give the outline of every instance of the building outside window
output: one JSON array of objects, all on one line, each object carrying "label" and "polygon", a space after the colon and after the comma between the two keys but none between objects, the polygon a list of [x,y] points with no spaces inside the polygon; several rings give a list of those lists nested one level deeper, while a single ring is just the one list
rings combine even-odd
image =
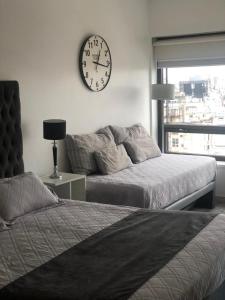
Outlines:
[{"label": "building outside window", "polygon": [[221,125],[225,125],[225,65],[216,65],[218,66],[184,67],[180,67],[164,68],[162,73],[164,82],[175,84],[175,100],[168,100],[163,103],[163,116],[164,144],[165,152],[187,153],[220,156],[225,156],[225,136],[222,131]]},{"label": "building outside window", "polygon": [[171,137],[172,141],[172,148],[176,148],[179,147],[179,138]]}]

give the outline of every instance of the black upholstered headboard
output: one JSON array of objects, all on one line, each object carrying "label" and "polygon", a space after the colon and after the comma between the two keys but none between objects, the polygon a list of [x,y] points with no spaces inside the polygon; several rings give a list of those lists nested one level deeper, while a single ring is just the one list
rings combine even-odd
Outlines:
[{"label": "black upholstered headboard", "polygon": [[14,81],[0,81],[0,178],[10,177],[24,172],[23,153],[23,144],[22,139],[21,120],[20,104],[19,91],[19,86],[18,82]]}]

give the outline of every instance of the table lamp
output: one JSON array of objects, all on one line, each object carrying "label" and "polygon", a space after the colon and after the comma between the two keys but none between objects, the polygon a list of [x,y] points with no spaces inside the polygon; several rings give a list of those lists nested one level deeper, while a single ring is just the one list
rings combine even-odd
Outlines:
[{"label": "table lamp", "polygon": [[57,119],[50,119],[48,120],[44,120],[43,123],[43,135],[44,139],[51,140],[53,140],[53,154],[54,170],[52,175],[50,175],[50,178],[57,179],[62,179],[62,176],[58,174],[57,157],[57,147],[56,140],[61,140],[65,138],[66,134],[66,122],[65,120]]},{"label": "table lamp", "polygon": [[175,97],[175,85],[173,84],[152,84],[152,99],[159,100],[159,101],[168,100],[173,100]]},{"label": "table lamp", "polygon": [[164,110],[163,101],[166,100],[173,100],[175,97],[175,85],[173,84],[152,84],[152,99],[157,100],[158,102],[157,108],[158,110],[158,131],[159,135],[158,142],[160,148],[162,151],[164,147],[163,143],[164,139],[163,132],[163,122],[164,122],[163,118]]}]

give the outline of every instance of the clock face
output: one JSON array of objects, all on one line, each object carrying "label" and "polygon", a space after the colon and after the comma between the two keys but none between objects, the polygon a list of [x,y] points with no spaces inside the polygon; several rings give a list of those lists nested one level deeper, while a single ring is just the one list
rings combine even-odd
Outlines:
[{"label": "clock face", "polygon": [[110,51],[108,46],[105,40],[101,37],[97,35],[92,35],[84,42],[81,48],[79,62],[81,75],[84,82],[87,87],[91,90],[96,92],[100,91],[104,89],[108,83],[111,75],[112,63]]}]

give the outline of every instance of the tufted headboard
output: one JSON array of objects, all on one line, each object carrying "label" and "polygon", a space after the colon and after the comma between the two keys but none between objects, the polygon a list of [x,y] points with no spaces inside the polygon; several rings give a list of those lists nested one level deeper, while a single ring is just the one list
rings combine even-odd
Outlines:
[{"label": "tufted headboard", "polygon": [[19,174],[24,172],[23,153],[23,144],[22,139],[21,120],[20,105],[19,90],[19,86],[18,82],[14,81],[0,81],[0,178],[9,177]]}]

